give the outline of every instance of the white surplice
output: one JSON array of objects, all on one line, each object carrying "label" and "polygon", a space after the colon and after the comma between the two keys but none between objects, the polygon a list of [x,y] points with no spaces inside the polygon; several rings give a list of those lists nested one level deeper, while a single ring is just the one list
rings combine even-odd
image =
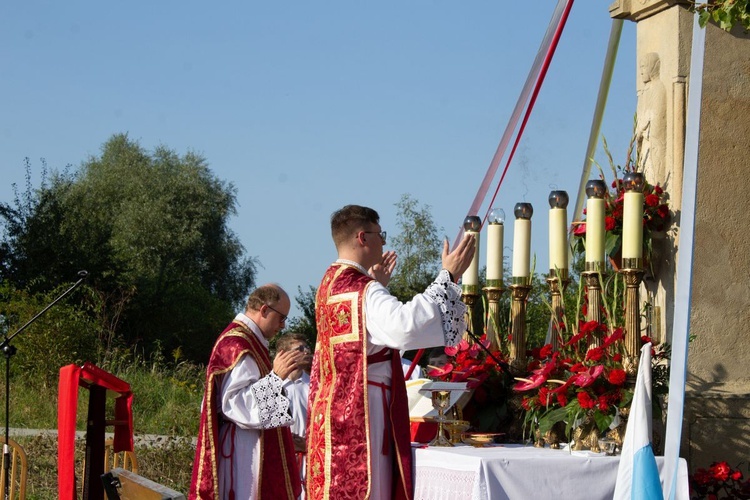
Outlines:
[{"label": "white surplice", "polygon": [[309,393],[310,379],[309,374],[303,371],[297,380],[285,380],[284,387],[287,396],[291,404],[292,415],[294,419],[291,429],[292,434],[305,437],[307,421],[307,410]]},{"label": "white surplice", "polygon": [[[425,292],[417,295],[410,302],[402,303],[377,281],[371,283],[367,290],[364,303],[364,315],[366,319],[367,339],[367,354],[372,355],[386,347],[398,350],[410,350],[457,344],[462,338],[465,328],[464,316],[465,306],[460,300],[461,287],[451,282],[447,271],[443,270]],[[382,392],[380,388],[371,385],[368,390],[369,424],[372,452],[371,500],[390,500],[391,496],[393,448],[387,456],[382,454],[382,444],[386,427]],[[391,386],[391,362],[368,364],[368,381],[378,382]],[[367,275],[363,267],[351,261],[340,259],[336,262],[352,265]]]},{"label": "white surplice", "polygon": [[[292,434],[304,437],[306,436],[307,414],[310,380],[309,374],[303,371],[299,378],[293,381],[288,379],[285,382],[284,389],[291,403],[292,414],[294,421],[291,427]],[[304,458],[300,462],[300,476],[304,485],[305,475],[305,463]],[[301,500],[305,498],[304,488],[299,498]]]},{"label": "white surplice", "polygon": [[[238,363],[224,378],[219,396],[221,412],[224,418],[236,424],[220,424],[218,444],[219,450],[218,468],[219,488],[222,499],[228,498],[230,487],[233,483],[236,500],[257,499],[259,479],[260,445],[261,430],[291,425],[294,421],[290,411],[290,401],[281,389],[284,383],[273,371],[263,378],[256,362],[250,355],[243,355]],[[268,343],[258,327],[252,320],[243,314],[238,314],[234,321],[245,325],[254,333],[264,346],[268,347]],[[232,439],[232,427],[235,433]]]}]

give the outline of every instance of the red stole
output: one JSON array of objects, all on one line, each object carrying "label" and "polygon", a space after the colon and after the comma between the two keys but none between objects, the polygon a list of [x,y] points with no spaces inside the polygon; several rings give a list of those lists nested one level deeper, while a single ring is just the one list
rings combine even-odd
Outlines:
[{"label": "red stole", "polygon": [[[348,265],[334,264],[327,271],[318,289],[316,300],[317,344],[311,375],[308,411],[307,448],[307,495],[310,500],[327,499],[368,499],[371,491],[371,453],[381,453],[382,443],[372,443],[369,430],[368,390],[380,390],[367,384],[367,340],[363,304],[367,288],[373,279]],[[392,499],[409,499],[413,497],[408,403],[398,351],[391,354],[392,377],[390,415],[392,437],[395,444]]]},{"label": "red stole", "polygon": [[[218,464],[219,405],[218,396],[224,377],[239,361],[242,355],[247,354],[255,360],[261,370],[261,377],[268,375],[273,366],[267,349],[254,334],[244,325],[232,322],[219,337],[212,351],[207,370],[203,409],[201,415],[196,453],[189,496],[190,499],[201,498],[217,500],[228,496],[226,492],[219,493],[217,476]],[[287,426],[273,429],[260,430],[261,462],[258,467],[260,476],[258,498],[270,500],[285,498],[296,499],[302,492],[291,432]],[[223,425],[235,425],[226,421]]]}]

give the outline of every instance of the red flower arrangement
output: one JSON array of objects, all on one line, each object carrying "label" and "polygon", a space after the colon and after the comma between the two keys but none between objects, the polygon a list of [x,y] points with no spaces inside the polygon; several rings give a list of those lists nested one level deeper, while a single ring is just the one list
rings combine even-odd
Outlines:
[{"label": "red flower arrangement", "polygon": [[[626,386],[626,374],[622,366],[622,355],[624,351],[622,328],[616,328],[610,332],[605,325],[593,321],[581,323],[576,333],[555,353],[549,344],[538,350],[533,350],[528,370],[531,375],[527,378],[519,378],[514,390],[524,393],[521,405],[526,412],[524,426],[532,432],[537,428],[544,435],[556,422],[566,421],[568,434],[576,421],[591,409],[598,428],[603,432],[611,425],[620,408],[631,403],[633,390]],[[588,349],[594,335],[603,336],[602,346]]]},{"label": "red flower arrangement", "polygon": [[733,469],[729,466],[727,462],[714,462],[708,469],[702,468],[697,469],[693,475],[689,478],[692,498],[709,499],[727,498],[740,499],[750,499],[750,480],[744,480],[743,475],[739,468]]},{"label": "red flower arrangement", "polygon": [[510,378],[503,367],[507,362],[507,356],[498,350],[492,350],[485,333],[480,339],[482,346],[464,339],[457,346],[445,347],[444,351],[448,358],[448,362],[441,367],[432,367],[427,372],[427,376],[436,380],[455,382],[467,382],[467,387],[474,391],[470,403],[463,410],[463,419],[471,421],[474,430],[485,431],[496,431],[507,413],[504,408],[507,402],[507,396],[509,392]]}]

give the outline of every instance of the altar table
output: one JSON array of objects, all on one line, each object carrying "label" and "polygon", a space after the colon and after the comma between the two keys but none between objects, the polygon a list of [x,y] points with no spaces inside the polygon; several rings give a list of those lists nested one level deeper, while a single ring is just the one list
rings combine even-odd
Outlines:
[{"label": "altar table", "polygon": [[[415,496],[417,500],[466,500],[587,499],[613,499],[620,456],[604,456],[587,452],[574,452],[529,446],[505,444],[482,448],[459,445],[452,447],[417,447],[413,448]],[[678,469],[676,500],[689,500],[689,493],[687,463],[681,458]],[[664,457],[655,457],[660,471],[664,464]]]}]

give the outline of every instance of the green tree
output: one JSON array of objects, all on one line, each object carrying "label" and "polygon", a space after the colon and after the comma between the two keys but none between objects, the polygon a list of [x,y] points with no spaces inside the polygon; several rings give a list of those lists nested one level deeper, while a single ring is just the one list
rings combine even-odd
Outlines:
[{"label": "green tree", "polygon": [[402,301],[409,301],[417,294],[422,292],[435,278],[440,269],[441,263],[441,242],[428,205],[422,206],[408,194],[404,194],[399,202],[395,204],[398,209],[397,221],[399,233],[392,240],[392,245],[398,256],[398,264],[389,285],[390,292]]},{"label": "green tree", "polygon": [[317,289],[310,285],[307,291],[303,291],[301,287],[298,287],[298,294],[294,299],[302,312],[302,317],[297,317],[291,318],[287,327],[283,333],[290,332],[296,332],[305,334],[311,347],[314,347],[317,339],[317,331],[315,311],[315,301]]},{"label": "green tree", "polygon": [[255,260],[244,257],[244,249],[227,225],[228,218],[236,212],[236,191],[233,185],[217,179],[209,169],[205,158],[191,152],[181,156],[162,145],[149,153],[123,134],[112,136],[102,147],[101,156],[88,158],[75,172],[53,172],[49,181],[35,190],[28,188],[23,199],[16,198],[16,207],[0,203],[0,217],[5,227],[0,264],[1,277],[20,288],[35,292],[45,291],[74,277],[79,269],[87,269],[90,274],[89,283],[103,301],[100,320],[112,327],[113,337],[129,346],[138,345],[149,351],[157,347],[170,350],[180,347],[188,358],[204,361],[218,332],[254,284]]}]

